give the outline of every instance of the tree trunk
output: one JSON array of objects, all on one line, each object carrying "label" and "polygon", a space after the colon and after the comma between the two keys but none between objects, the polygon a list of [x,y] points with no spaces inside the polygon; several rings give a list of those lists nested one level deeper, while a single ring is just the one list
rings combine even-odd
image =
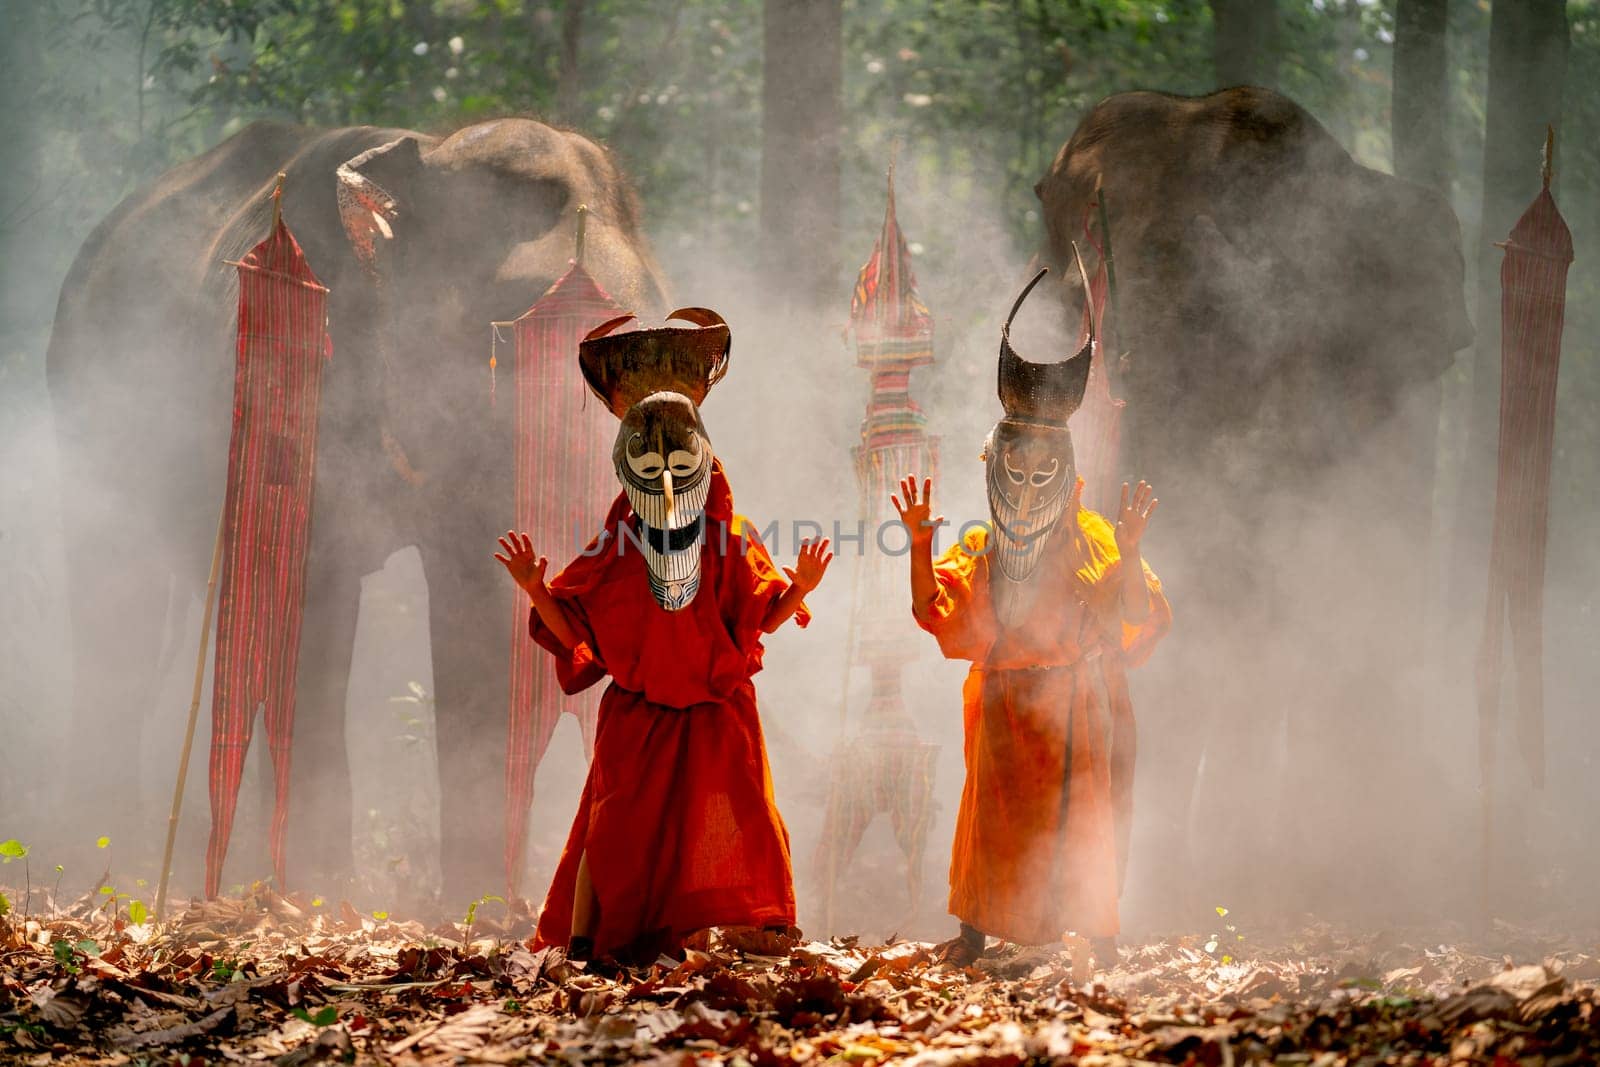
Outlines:
[{"label": "tree trunk", "polygon": [[1395,174],[1449,195],[1450,156],[1447,135],[1449,106],[1448,95],[1446,34],[1449,0],[1396,0],[1393,69],[1392,132]]},{"label": "tree trunk", "polygon": [[581,88],[580,48],[586,0],[566,0],[561,24],[561,44],[557,91],[557,114],[561,123],[571,126],[580,126]]},{"label": "tree trunk", "polygon": [[1467,607],[1482,584],[1496,480],[1501,351],[1499,271],[1501,252],[1494,243],[1504,240],[1518,217],[1541,189],[1540,159],[1547,124],[1559,128],[1569,41],[1565,0],[1501,0],[1492,7],[1481,221],[1474,250],[1477,266],[1477,292],[1468,433],[1459,491],[1453,569],[1458,607]]},{"label": "tree trunk", "polygon": [[1240,85],[1252,85],[1276,88],[1278,57],[1278,15],[1275,0],[1210,0],[1213,22],[1213,57],[1216,88],[1225,88]]},{"label": "tree trunk", "polygon": [[763,147],[760,192],[761,263],[769,291],[792,308],[837,300],[840,157],[842,54],[842,0],[766,0],[764,10]]},{"label": "tree trunk", "polygon": [[[1396,0],[1392,82],[1392,142],[1395,175],[1450,197],[1451,160],[1447,133],[1450,108],[1448,76],[1447,30],[1450,0]],[[1428,618],[1437,590],[1436,566],[1438,559],[1432,499],[1438,472],[1438,436],[1443,397],[1441,378],[1416,385],[1408,402],[1401,409],[1408,421],[1404,444],[1411,458],[1408,495],[1416,504],[1414,543],[1427,546],[1422,566],[1411,566],[1401,580],[1410,584],[1407,599],[1417,607],[1417,618]],[[1404,724],[1412,729],[1420,725],[1417,716],[1407,716]]]},{"label": "tree trunk", "polygon": [[[39,5],[30,0],[0,0],[0,73],[0,99],[7,103],[0,111],[0,341],[13,341],[20,348],[20,330],[36,330],[48,321],[54,294],[46,290],[49,272],[38,270],[38,259],[25,251],[32,243],[41,240],[49,220],[44,210],[54,194],[43,182],[38,131],[44,124],[36,109],[43,74],[39,58],[44,50]],[[0,346],[0,360],[7,356],[7,349]]]}]

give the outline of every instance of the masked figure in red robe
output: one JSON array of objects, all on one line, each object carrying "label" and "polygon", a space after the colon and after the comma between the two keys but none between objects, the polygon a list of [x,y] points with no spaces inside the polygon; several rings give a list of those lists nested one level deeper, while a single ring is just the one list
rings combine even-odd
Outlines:
[{"label": "masked figure in red robe", "polygon": [[580,365],[588,385],[622,421],[613,454],[622,490],[590,546],[547,584],[547,565],[524,534],[508,533],[497,556],[529,596],[531,637],[555,656],[563,691],[575,693],[611,676],[600,706],[594,754],[576,817],[538,923],[536,942],[566,947],[573,959],[597,954],[648,958],[675,948],[692,932],[719,925],[787,930],[796,918],[788,834],[776,807],[751,677],[762,667],[762,638],[792,616],[804,627],[810,617],[801,599],[819,582],[831,557],[826,541],[803,544],[797,566],[780,574],[746,520],[734,513],[731,491],[699,415],[699,403],[727,369],[729,328],[713,311],[690,308],[669,316],[694,325],[614,333],[631,315],[597,327],[580,345]]},{"label": "masked figure in red robe", "polygon": [[907,477],[894,504],[912,534],[911,577],[914,616],[948,658],[973,662],[963,690],[965,780],[953,846],[949,911],[961,921],[961,935],[945,946],[947,957],[965,964],[982,952],[988,935],[1023,944],[1055,943],[1068,931],[1091,940],[1102,965],[1113,963],[1118,926],[1119,854],[1126,849],[1112,772],[1133,754],[1112,751],[1113,724],[1132,721],[1124,669],[1142,662],[1170,625],[1170,610],[1155,575],[1142,564],[1138,545],[1157,502],[1146,483],[1124,490],[1116,524],[1080,506],[1083,482],[1076,475],[1067,420],[1084,396],[1093,335],[1078,356],[1053,364],[1030,364],[1011,349],[1009,324],[1042,270],[1017,299],[1002,331],[998,392],[1005,412],[983,448],[992,522],[970,530],[935,562],[931,546],[940,518],[930,518],[930,482]]}]

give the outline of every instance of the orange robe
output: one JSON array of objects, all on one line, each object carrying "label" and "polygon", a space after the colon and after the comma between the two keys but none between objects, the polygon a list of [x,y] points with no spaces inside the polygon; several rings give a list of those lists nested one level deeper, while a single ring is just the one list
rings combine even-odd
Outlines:
[{"label": "orange robe", "polygon": [[[612,682],[601,699],[592,761],[573,825],[538,922],[537,943],[568,944],[578,863],[585,855],[598,904],[595,950],[652,955],[697,929],[725,925],[792,925],[795,912],[788,833],[777,811],[751,677],[762,667],[762,619],[788,586],[743,518],[733,514],[731,492],[718,462],[705,508],[707,528],[699,593],[687,609],[663,611],[649,591],[645,558],[623,528],[638,528],[625,494],[619,494],[605,522],[607,532],[549,583],[584,641],[574,650],[564,650],[533,610],[529,624],[533,638],[557,657],[557,675],[565,693],[579,692],[609,674]],[[810,619],[803,606],[795,618],[803,627]]]},{"label": "orange robe", "polygon": [[938,594],[917,622],[936,637],[945,657],[973,661],[963,689],[965,780],[953,846],[949,911],[989,935],[1024,944],[1054,943],[1068,930],[1090,938],[1118,933],[1118,847],[1111,746],[1114,716],[1131,716],[1123,668],[1141,663],[1171,624],[1170,608],[1153,573],[1145,568],[1153,609],[1137,627],[1121,622],[1121,566],[1111,526],[1103,517],[1080,510],[1076,538],[1055,534],[1031,581],[1043,583],[1022,626],[1006,630],[997,619],[991,600],[986,527],[973,530],[935,562]]}]

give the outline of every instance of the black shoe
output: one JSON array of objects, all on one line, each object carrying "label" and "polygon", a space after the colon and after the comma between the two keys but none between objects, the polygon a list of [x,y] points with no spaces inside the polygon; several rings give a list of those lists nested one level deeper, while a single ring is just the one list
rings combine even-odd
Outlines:
[{"label": "black shoe", "polygon": [[1111,969],[1117,966],[1118,962],[1117,942],[1115,936],[1091,938],[1091,948],[1097,966],[1103,969]]},{"label": "black shoe", "polygon": [[593,959],[594,945],[592,938],[581,936],[572,936],[567,947],[566,956],[569,961],[578,962],[587,962]]}]

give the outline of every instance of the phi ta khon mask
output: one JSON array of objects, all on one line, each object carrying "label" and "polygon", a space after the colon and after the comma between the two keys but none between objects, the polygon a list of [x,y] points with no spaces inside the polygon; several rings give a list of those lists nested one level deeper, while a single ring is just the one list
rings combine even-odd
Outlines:
[{"label": "phi ta khon mask", "polygon": [[1048,271],[1042,268],[1018,296],[1003,326],[998,367],[998,393],[1005,413],[985,441],[986,489],[995,533],[990,546],[992,598],[1000,621],[1009,628],[1025,619],[1037,589],[1031,578],[1060,524],[1077,482],[1068,419],[1083,400],[1094,341],[1092,317],[1088,340],[1074,357],[1055,363],[1032,363],[1017,355],[1010,342],[1010,326],[1026,297]]},{"label": "phi ta khon mask", "polygon": [[618,478],[640,525],[640,549],[645,559],[652,594],[663,610],[676,611],[691,605],[699,589],[705,533],[705,506],[711,483],[713,452],[697,406],[726,371],[732,337],[723,319],[710,309],[685,308],[668,316],[694,325],[613,333],[634,316],[624,315],[592,330],[580,345],[580,366],[590,387],[622,421],[612,452]]}]

